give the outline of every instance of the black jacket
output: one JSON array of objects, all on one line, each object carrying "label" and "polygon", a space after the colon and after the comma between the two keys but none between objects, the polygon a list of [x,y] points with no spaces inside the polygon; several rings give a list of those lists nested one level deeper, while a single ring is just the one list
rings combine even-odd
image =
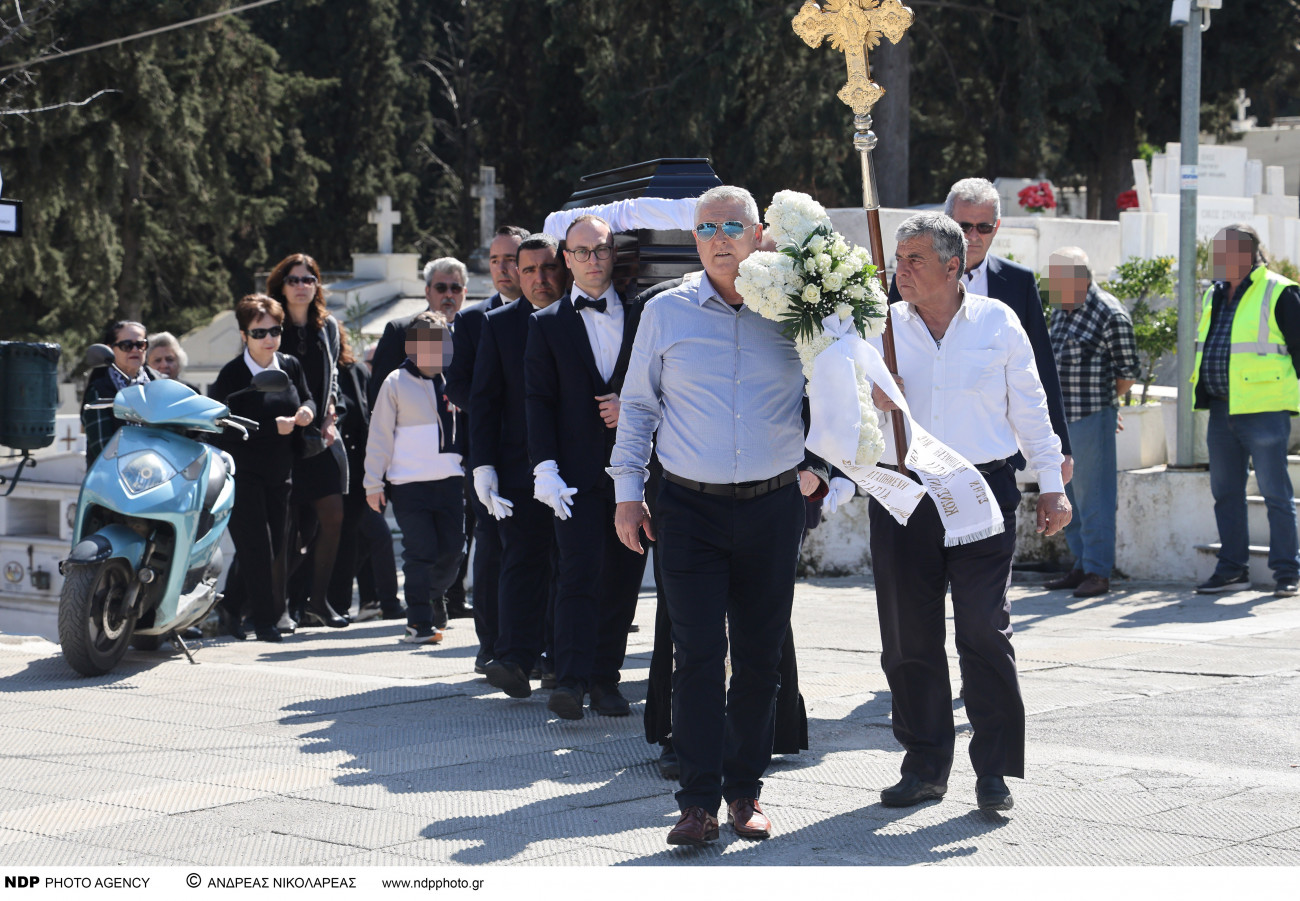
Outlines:
[{"label": "black jacket", "polygon": [[[270,482],[282,482],[289,478],[295,457],[295,434],[279,435],[275,421],[278,416],[293,416],[300,406],[308,406],[319,416],[319,411],[308,386],[301,364],[294,356],[277,352],[276,356],[280,366],[289,377],[290,385],[286,391],[269,393],[249,392],[233,399],[228,404],[232,413],[258,422],[260,428],[245,441],[236,430],[228,430],[212,440],[214,444],[230,453],[237,463],[236,479],[243,472],[255,472]],[[241,354],[225,365],[209,388],[208,396],[225,403],[230,395],[249,386],[253,376]]]}]

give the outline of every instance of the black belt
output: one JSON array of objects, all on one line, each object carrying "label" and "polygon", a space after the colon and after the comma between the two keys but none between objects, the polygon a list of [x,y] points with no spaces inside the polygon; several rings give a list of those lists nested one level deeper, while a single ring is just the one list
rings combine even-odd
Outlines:
[{"label": "black belt", "polygon": [[744,500],[756,498],[793,483],[798,479],[798,468],[793,468],[770,479],[752,482],[725,484],[704,483],[685,479],[664,469],[663,478],[673,483],[704,494],[727,497],[739,500]]},{"label": "black belt", "polygon": [[[979,464],[975,464],[975,468],[985,475],[990,475],[996,473],[1009,464],[1006,458],[998,459]],[[898,467],[893,464],[889,464],[879,463],[880,467],[894,471],[898,471]]]}]

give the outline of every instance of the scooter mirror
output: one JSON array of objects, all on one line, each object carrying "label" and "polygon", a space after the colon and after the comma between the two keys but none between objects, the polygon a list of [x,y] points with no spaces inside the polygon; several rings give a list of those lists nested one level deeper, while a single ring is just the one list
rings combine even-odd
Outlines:
[{"label": "scooter mirror", "polygon": [[96,343],[89,346],[85,353],[85,360],[87,364],[93,368],[108,365],[114,363],[115,357],[114,353],[111,348],[103,344]]},{"label": "scooter mirror", "polygon": [[290,383],[288,375],[282,370],[274,369],[267,369],[258,373],[253,378],[251,387],[255,390],[263,393],[282,392],[288,390]]}]

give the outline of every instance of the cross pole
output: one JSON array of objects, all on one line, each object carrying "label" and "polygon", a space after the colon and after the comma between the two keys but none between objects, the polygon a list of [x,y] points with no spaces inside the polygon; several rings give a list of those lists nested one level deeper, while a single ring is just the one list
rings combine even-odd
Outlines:
[{"label": "cross pole", "polygon": [[480,243],[482,247],[488,247],[493,239],[495,229],[496,201],[504,198],[504,189],[496,180],[496,171],[494,166],[480,166],[479,184],[471,186],[471,196],[480,200]]},{"label": "cross pole", "polygon": [[377,198],[377,209],[368,212],[368,222],[377,226],[378,250],[379,254],[391,254],[393,250],[393,242],[392,237],[393,225],[398,224],[402,221],[401,213],[392,209],[392,201],[390,196],[384,195]]},{"label": "cross pole", "polygon": [[[868,52],[879,46],[882,36],[897,44],[915,19],[912,10],[896,0],[807,0],[792,22],[795,33],[814,49],[828,39],[832,49],[845,53],[848,77],[837,96],[854,111],[854,145],[860,155],[863,181],[863,207],[867,217],[870,251],[883,287],[888,292],[879,210],[880,204],[871,152],[879,142],[873,131],[870,111],[886,91],[871,79]],[[906,474],[904,459],[907,444],[904,424],[900,411],[892,411],[890,415],[899,471]],[[897,374],[897,361],[889,307],[886,303],[886,327],[882,338],[885,363],[891,373]]]}]

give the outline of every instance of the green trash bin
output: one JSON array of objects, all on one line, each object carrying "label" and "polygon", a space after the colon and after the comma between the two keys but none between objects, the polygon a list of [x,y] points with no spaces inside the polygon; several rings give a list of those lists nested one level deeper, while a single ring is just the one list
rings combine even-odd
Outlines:
[{"label": "green trash bin", "polygon": [[28,451],[50,446],[56,438],[56,415],[58,407],[58,366],[61,350],[58,344],[29,342],[0,342],[0,444],[19,450]]}]

